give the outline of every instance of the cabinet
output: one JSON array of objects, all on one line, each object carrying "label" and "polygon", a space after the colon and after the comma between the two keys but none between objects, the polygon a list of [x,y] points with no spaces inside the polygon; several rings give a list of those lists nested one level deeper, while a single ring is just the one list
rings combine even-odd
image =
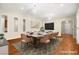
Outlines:
[{"label": "cabinet", "polygon": [[1,46],[0,49],[0,55],[8,55],[8,45],[4,45],[6,46]]},{"label": "cabinet", "polygon": [[4,34],[0,34],[0,55],[8,55],[8,43],[4,36]]}]

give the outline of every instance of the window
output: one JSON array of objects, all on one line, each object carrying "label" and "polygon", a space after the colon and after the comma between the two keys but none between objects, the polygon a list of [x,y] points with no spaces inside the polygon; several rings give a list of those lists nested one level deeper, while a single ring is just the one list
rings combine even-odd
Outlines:
[{"label": "window", "polygon": [[4,32],[7,32],[7,28],[8,26],[7,27],[8,23],[7,25],[8,20],[7,22],[7,16],[4,16]]},{"label": "window", "polygon": [[14,17],[14,32],[18,32],[18,18],[16,17]]},{"label": "window", "polygon": [[1,21],[1,28],[2,30],[1,31],[6,33],[7,31],[8,23],[7,25],[8,21],[7,18],[9,18],[5,15],[2,15],[1,18],[0,23]]},{"label": "window", "polygon": [[26,21],[27,20],[23,19],[23,32],[27,31],[26,30]]}]

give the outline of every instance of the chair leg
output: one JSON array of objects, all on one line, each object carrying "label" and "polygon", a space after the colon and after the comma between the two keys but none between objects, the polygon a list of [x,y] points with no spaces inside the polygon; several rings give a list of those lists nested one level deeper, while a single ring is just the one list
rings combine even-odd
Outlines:
[{"label": "chair leg", "polygon": [[42,43],[41,46],[44,50],[47,50],[47,44]]},{"label": "chair leg", "polygon": [[21,41],[21,50],[23,47],[23,43]]},{"label": "chair leg", "polygon": [[25,43],[21,42],[21,49],[24,50],[24,44]]},{"label": "chair leg", "polygon": [[26,50],[26,46],[28,46],[28,43],[25,43],[21,42],[21,48],[22,50]]}]

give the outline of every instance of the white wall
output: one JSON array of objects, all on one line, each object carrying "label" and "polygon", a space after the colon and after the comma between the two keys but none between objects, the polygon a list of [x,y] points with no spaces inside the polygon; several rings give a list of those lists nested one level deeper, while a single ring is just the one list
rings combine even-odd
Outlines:
[{"label": "white wall", "polygon": [[65,29],[65,33],[74,35],[74,25],[73,21],[74,19],[74,15],[73,17],[69,17],[64,19],[65,23],[66,23],[64,29],[65,27],[64,31]]},{"label": "white wall", "polygon": [[0,16],[0,33],[3,33],[3,29],[4,23],[3,25],[4,22],[3,17]]},{"label": "white wall", "polygon": [[[24,17],[22,15],[14,13],[8,13],[4,12],[6,13],[0,13],[1,17],[2,15],[6,15],[8,17],[7,21],[8,19],[8,29],[7,27],[8,31],[7,33],[4,33],[7,40],[17,38],[19,38],[21,33],[23,32],[22,25],[23,20],[22,22],[23,18],[24,18],[28,21],[30,20],[26,17]],[[18,32],[14,32],[14,17],[17,17],[18,19]],[[30,22],[26,22],[27,24],[25,25],[29,25],[29,23]],[[28,26],[28,28],[29,28],[29,27]]]},{"label": "white wall", "polygon": [[[29,17],[30,19],[29,23],[30,21],[29,27],[30,27],[28,31],[39,31],[42,26],[42,19],[40,18],[36,18],[32,16]],[[32,28],[34,22],[34,24],[37,24],[40,26],[37,28]]]},{"label": "white wall", "polygon": [[77,43],[78,45],[79,43],[79,10],[78,8],[77,14],[76,18],[77,16],[77,25],[75,26],[77,26],[76,30],[77,36],[76,35]]},{"label": "white wall", "polygon": [[[35,31],[37,30],[37,31],[41,29],[39,28],[31,28],[31,24],[32,26],[31,21],[34,20],[38,20],[35,22],[39,21],[40,23],[40,28],[43,24],[42,25],[43,21],[42,22],[41,18],[36,18],[32,16],[24,16],[20,14],[14,13],[4,12],[0,12],[0,16],[5,15],[8,17],[8,32],[6,33],[4,33],[7,40],[12,39],[19,38],[21,33],[25,33],[27,32],[26,31]],[[59,35],[61,35],[61,22],[63,21],[72,20],[74,18],[70,17],[65,17],[61,18],[55,17],[57,18],[53,18],[48,22],[52,22],[50,21],[54,22],[54,32],[59,32]],[[14,32],[14,17],[17,17],[18,19],[18,32]],[[23,19],[26,19],[26,30],[25,32],[23,32]]]},{"label": "white wall", "polygon": [[[75,17],[72,16],[68,16],[70,17],[56,17],[52,18],[52,19],[54,23],[55,30],[53,31],[57,32],[58,30],[60,36],[61,35],[61,31],[62,27],[61,29],[62,23],[61,25],[62,21],[72,21],[73,22],[74,19],[73,18]],[[72,24],[72,28],[71,31],[73,32],[73,23]],[[72,33],[72,34],[73,34],[73,33]]]},{"label": "white wall", "polygon": [[[34,17],[30,16],[24,16],[20,14],[14,13],[4,12],[0,12],[0,20],[4,21],[2,19],[2,15],[6,15],[8,17],[7,21],[8,19],[8,28],[7,26],[8,32],[6,33],[3,32],[3,28],[2,31],[0,28],[0,33],[3,33],[5,34],[5,36],[7,40],[11,39],[20,38],[20,35],[21,33],[26,33],[26,31],[36,31],[34,30],[39,30],[39,28],[34,29],[36,28],[31,28],[31,20],[36,20],[40,21],[40,20]],[[14,32],[14,17],[17,17],[18,19],[18,32]],[[23,19],[26,19],[26,30],[25,32],[23,32]],[[2,24],[1,26],[3,27]],[[2,23],[2,22],[1,21],[1,23]],[[42,23],[42,22],[41,21],[41,23]]]}]

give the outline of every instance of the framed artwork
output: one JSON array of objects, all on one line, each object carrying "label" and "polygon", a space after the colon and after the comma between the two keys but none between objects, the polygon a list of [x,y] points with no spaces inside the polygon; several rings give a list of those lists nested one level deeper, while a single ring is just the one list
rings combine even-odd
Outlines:
[{"label": "framed artwork", "polygon": [[40,21],[32,20],[31,23],[31,28],[40,28]]},{"label": "framed artwork", "polygon": [[14,32],[18,32],[18,18],[16,17],[14,17]]},{"label": "framed artwork", "polygon": [[3,32],[5,32],[5,33],[9,31],[7,30],[8,24],[8,17],[6,15],[2,15],[2,21],[0,21],[4,24],[2,24]]},{"label": "framed artwork", "polygon": [[23,19],[23,32],[27,31],[26,30],[26,21],[27,20]]},{"label": "framed artwork", "polygon": [[4,32],[7,32],[7,26],[8,28],[7,24],[8,26],[7,22],[8,24],[7,16],[4,16]]}]

